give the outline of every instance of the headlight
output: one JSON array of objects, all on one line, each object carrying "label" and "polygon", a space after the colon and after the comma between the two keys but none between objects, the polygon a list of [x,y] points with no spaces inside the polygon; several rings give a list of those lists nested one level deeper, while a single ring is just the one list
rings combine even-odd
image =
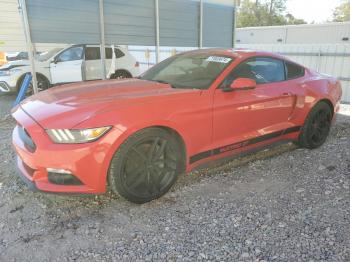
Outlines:
[{"label": "headlight", "polygon": [[70,130],[68,129],[50,129],[46,130],[47,133],[53,142],[57,143],[68,144],[73,144],[91,142],[96,140],[103,136],[103,135],[111,129],[111,127],[101,127],[99,128],[83,129],[79,130],[75,129]]},{"label": "headlight", "polygon": [[0,76],[9,76],[11,74],[10,70],[0,70]]},{"label": "headlight", "polygon": [[12,74],[22,71],[21,69],[17,69],[16,67],[16,69],[0,70],[0,76],[10,76]]}]

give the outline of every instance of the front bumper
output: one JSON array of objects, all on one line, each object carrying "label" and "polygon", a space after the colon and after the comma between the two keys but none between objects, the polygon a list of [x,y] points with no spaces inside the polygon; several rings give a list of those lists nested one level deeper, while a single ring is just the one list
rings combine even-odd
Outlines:
[{"label": "front bumper", "polygon": [[9,93],[16,92],[17,88],[17,82],[20,76],[19,74],[11,74],[13,75],[5,76],[0,76],[0,93]]},{"label": "front bumper", "polygon": [[[70,145],[68,144],[55,144],[51,141],[43,128],[30,117],[19,107],[12,113],[18,124],[13,130],[12,139],[13,146],[17,154],[17,164],[21,177],[31,190],[37,191],[38,190],[47,192],[60,193],[100,194],[106,192],[106,179],[108,171],[110,159],[112,158],[111,143],[113,136],[106,135],[99,140],[91,143]],[[47,168],[63,169],[68,171],[82,182],[78,185],[70,184],[71,185],[53,183],[49,178],[49,174]],[[35,144],[35,149],[28,148],[28,144],[20,133],[23,127]]]}]

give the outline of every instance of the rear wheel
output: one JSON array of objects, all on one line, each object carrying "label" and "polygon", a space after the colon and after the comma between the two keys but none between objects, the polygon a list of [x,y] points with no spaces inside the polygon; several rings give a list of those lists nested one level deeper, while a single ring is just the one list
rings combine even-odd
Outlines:
[{"label": "rear wheel", "polygon": [[115,154],[110,164],[108,179],[112,190],[128,200],[135,203],[144,203],[160,197],[166,193],[175,182],[181,170],[181,149],[176,139],[165,130],[157,128],[149,128],[139,132],[127,139],[119,148]]},{"label": "rear wheel", "polygon": [[330,130],[332,117],[332,111],[330,107],[327,103],[321,101],[317,104],[312,109],[308,116],[302,129],[301,133],[299,137],[299,145],[303,147],[311,149],[316,148],[322,145],[326,140]]}]

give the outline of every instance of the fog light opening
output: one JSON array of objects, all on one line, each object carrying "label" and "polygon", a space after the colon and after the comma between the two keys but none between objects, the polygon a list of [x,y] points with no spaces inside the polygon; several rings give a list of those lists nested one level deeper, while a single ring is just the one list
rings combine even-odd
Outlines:
[{"label": "fog light opening", "polygon": [[48,179],[50,183],[58,185],[83,185],[83,183],[69,171],[64,169],[47,168],[48,175]]}]

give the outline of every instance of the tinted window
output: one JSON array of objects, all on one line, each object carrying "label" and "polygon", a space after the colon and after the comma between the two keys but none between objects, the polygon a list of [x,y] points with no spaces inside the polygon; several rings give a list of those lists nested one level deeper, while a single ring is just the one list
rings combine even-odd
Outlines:
[{"label": "tinted window", "polygon": [[293,63],[287,62],[286,63],[287,79],[292,79],[304,76],[304,68]]},{"label": "tinted window", "polygon": [[[87,47],[85,53],[86,51],[86,60],[98,60],[101,58],[100,53],[100,47]],[[105,51],[106,59],[112,59],[113,54],[112,49],[113,48],[105,48]],[[120,50],[116,48],[115,47],[115,52],[116,58],[119,58],[125,56],[125,54]]]},{"label": "tinted window", "polygon": [[284,64],[283,61],[271,58],[254,58],[243,62],[237,66],[229,76],[224,82],[224,86],[230,85],[235,79],[240,78],[249,78],[255,80],[259,84],[269,83],[283,81],[285,80]]},{"label": "tinted window", "polygon": [[81,60],[83,56],[83,47],[72,47],[65,51],[60,54],[57,60],[59,62],[72,61],[77,60]]},{"label": "tinted window", "polygon": [[126,55],[119,49],[115,48],[115,52],[116,58],[120,58]]},{"label": "tinted window", "polygon": [[105,48],[106,59],[112,59],[112,48]]},{"label": "tinted window", "polygon": [[100,58],[100,48],[98,47],[86,47],[85,52],[85,59],[88,60],[99,60]]}]

